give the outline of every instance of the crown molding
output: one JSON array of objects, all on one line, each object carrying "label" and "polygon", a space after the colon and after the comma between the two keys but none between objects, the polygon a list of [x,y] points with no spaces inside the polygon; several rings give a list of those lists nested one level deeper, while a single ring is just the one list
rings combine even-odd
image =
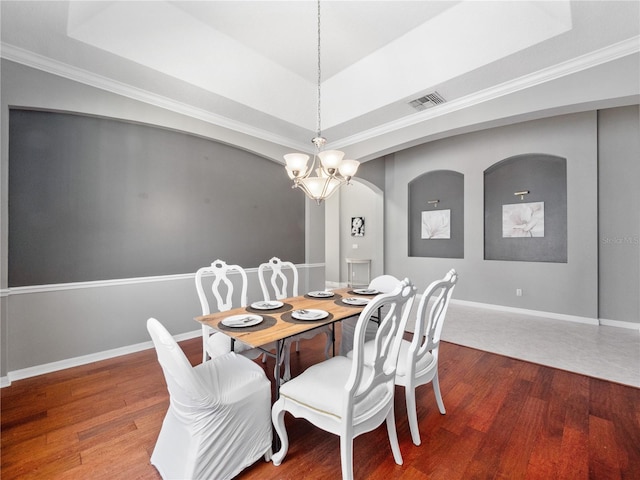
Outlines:
[{"label": "crown molding", "polygon": [[[583,71],[640,52],[640,36],[635,36],[626,40],[556,65],[461,98],[347,137],[332,141],[331,148],[340,149],[409,127],[437,117],[461,110],[569,75]],[[305,152],[309,150],[309,145],[247,125],[219,115],[107,78],[5,43],[1,43],[1,57],[14,62],[81,83],[200,120],[210,124],[295,150]]]},{"label": "crown molding", "polygon": [[209,123],[213,125],[279,145],[299,150],[308,150],[308,144],[295,142],[288,138],[271,133],[228,118],[160,95],[154,94],[142,89],[72,66],[6,43],[0,43],[0,57],[25,66],[39,70],[109,92],[151,105]]},{"label": "crown molding", "polygon": [[464,97],[431,108],[336,141],[332,142],[331,147],[336,149],[347,148],[351,145],[362,142],[412,126],[440,116],[461,110],[511,94],[604,64],[631,55],[640,53],[640,36],[636,36],[629,39],[610,46],[533,73],[486,89]]}]

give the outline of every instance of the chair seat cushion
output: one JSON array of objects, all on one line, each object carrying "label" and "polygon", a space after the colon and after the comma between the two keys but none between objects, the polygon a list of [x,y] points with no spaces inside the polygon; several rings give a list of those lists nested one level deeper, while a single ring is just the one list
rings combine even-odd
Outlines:
[{"label": "chair seat cushion", "polygon": [[[396,376],[401,377],[406,376],[408,372],[409,350],[410,342],[404,339],[401,344],[396,373]],[[435,358],[431,353],[427,353],[420,359],[419,359],[416,365],[415,372],[419,374],[430,368],[435,363]]]},{"label": "chair seat cushion", "polygon": [[[352,359],[341,356],[336,356],[313,366],[280,387],[280,395],[322,413],[330,415],[340,419],[343,414],[343,402],[347,395],[345,389],[352,367]],[[385,405],[387,401],[393,394],[393,388],[386,384],[381,384],[376,387],[367,397],[358,403],[354,410],[354,423],[358,423],[358,418],[361,413],[366,413],[368,417],[375,410],[377,405]],[[365,376],[371,372],[370,368],[365,365],[363,375]]]},{"label": "chair seat cushion", "polygon": [[232,351],[224,355],[219,356],[195,366],[193,371],[209,392],[214,392],[217,396],[215,403],[227,404],[237,402],[263,388],[270,383],[261,367],[250,360]]}]

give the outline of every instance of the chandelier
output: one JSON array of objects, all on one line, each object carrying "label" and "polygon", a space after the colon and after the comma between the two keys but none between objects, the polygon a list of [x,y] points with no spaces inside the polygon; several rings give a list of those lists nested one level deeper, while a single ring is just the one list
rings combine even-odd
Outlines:
[{"label": "chandelier", "polygon": [[322,150],[327,140],[322,136],[321,127],[321,66],[320,15],[320,0],[317,4],[317,61],[318,65],[317,86],[317,126],[316,135],[311,141],[315,147],[315,151],[312,163],[308,167],[309,155],[302,153],[291,153],[284,155],[287,174],[293,181],[293,188],[301,188],[310,199],[314,199],[319,206],[323,200],[328,198],[344,184],[349,184],[351,179],[355,174],[360,163],[356,160],[344,159],[344,152],[336,150]]}]

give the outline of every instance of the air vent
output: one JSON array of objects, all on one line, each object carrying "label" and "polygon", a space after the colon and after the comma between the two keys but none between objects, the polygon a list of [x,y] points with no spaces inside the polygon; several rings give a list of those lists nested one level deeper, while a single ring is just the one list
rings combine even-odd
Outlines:
[{"label": "air vent", "polygon": [[421,111],[446,102],[446,100],[437,92],[432,92],[410,102],[409,103],[415,110]]}]

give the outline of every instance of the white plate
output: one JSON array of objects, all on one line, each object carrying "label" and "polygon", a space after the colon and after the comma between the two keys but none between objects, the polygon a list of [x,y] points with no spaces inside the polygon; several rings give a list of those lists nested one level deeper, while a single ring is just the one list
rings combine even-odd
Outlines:
[{"label": "white plate", "polygon": [[348,298],[343,298],[342,301],[347,304],[357,306],[363,306],[368,304],[370,300],[369,299],[354,297],[346,297]]},{"label": "white plate", "polygon": [[222,320],[221,323],[226,326],[235,328],[242,327],[247,327],[256,325],[262,322],[263,318],[259,315],[245,314],[241,314],[228,317]]},{"label": "white plate", "polygon": [[283,302],[277,301],[259,301],[251,304],[251,307],[255,309],[264,310],[270,310],[279,308],[283,306]]},{"label": "white plate", "polygon": [[292,317],[299,320],[319,320],[327,317],[329,314],[327,311],[314,309],[306,309],[302,310],[294,310],[292,313]]},{"label": "white plate", "polygon": [[334,293],[330,291],[313,291],[308,293],[309,296],[317,298],[326,298],[333,297]]},{"label": "white plate", "polygon": [[373,289],[354,289],[353,292],[357,294],[366,295],[374,295],[379,293],[377,290]]}]

